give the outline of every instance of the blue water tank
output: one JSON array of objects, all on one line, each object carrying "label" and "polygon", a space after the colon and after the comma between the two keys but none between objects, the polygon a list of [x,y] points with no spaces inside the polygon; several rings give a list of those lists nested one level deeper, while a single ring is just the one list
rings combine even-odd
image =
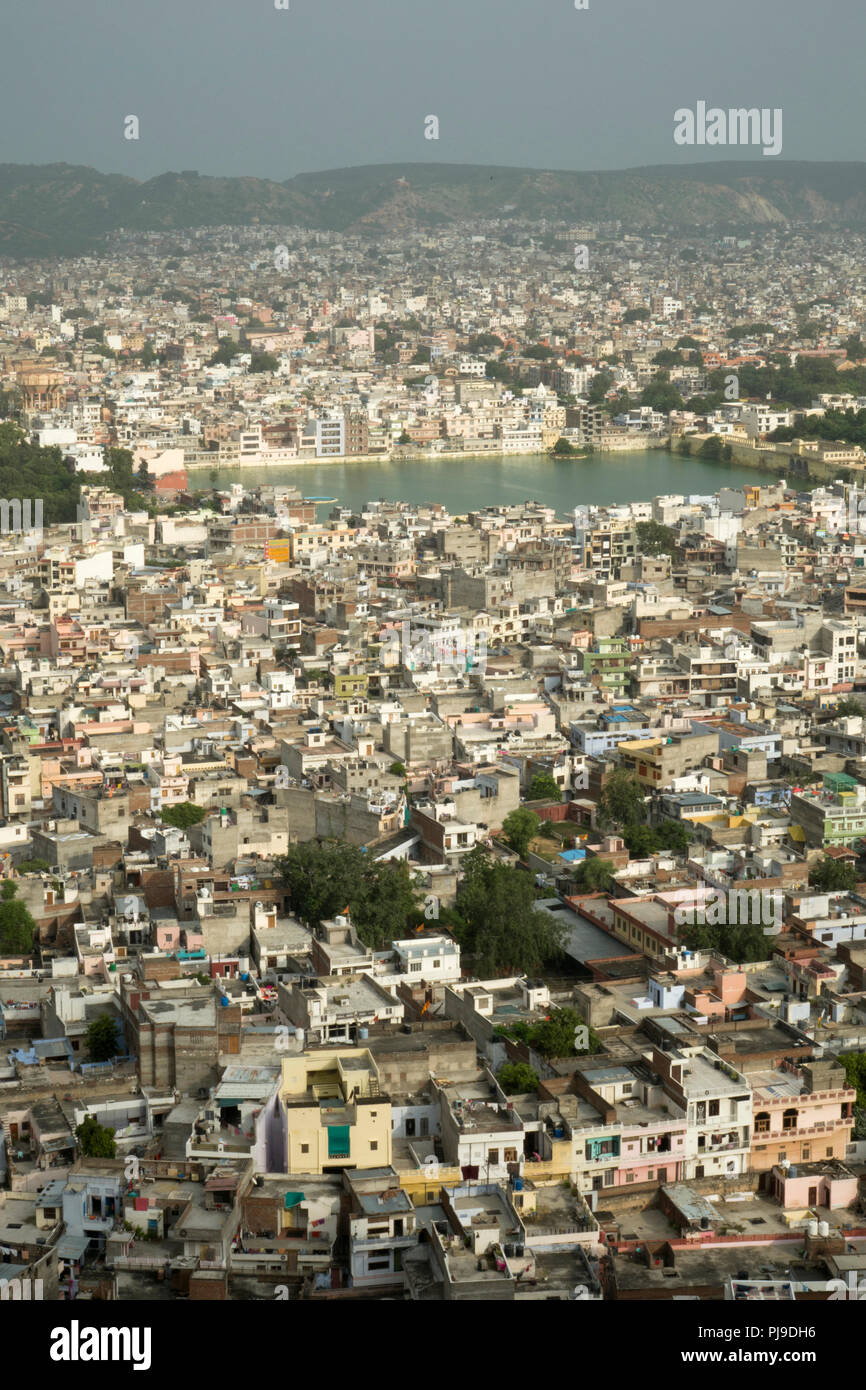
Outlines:
[{"label": "blue water tank", "polygon": [[368,1038],[369,1034],[367,1027],[359,1027],[358,1033],[359,1039],[363,1040]]},{"label": "blue water tank", "polygon": [[248,972],[243,972],[241,975],[241,980],[244,982],[248,982],[250,977]]},{"label": "blue water tank", "polygon": [[515,1176],[513,1180],[514,1191],[523,1191],[523,1178],[519,1176]]},{"label": "blue water tank", "polygon": [[229,1005],[229,998],[223,994],[221,997],[221,1006],[225,1007]]}]

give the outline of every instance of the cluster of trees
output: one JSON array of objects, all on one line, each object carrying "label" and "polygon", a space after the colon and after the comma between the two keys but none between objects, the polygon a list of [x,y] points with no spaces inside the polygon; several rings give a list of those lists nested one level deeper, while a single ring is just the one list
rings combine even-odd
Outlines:
[{"label": "cluster of trees", "polygon": [[407,936],[423,922],[423,907],[415,877],[405,862],[379,862],[371,860],[356,846],[333,841],[309,841],[290,846],[288,853],[278,861],[278,872],[289,891],[293,910],[306,925],[315,930],[324,921],[348,910],[360,940],[374,949],[384,949],[394,940]]},{"label": "cluster of trees", "polygon": [[496,1028],[497,1034],[526,1044],[545,1059],[595,1053],[601,1050],[601,1041],[596,1033],[584,1023],[577,1011],[571,1007],[553,1008],[547,1017],[532,1025],[520,1021]]},{"label": "cluster of trees", "polygon": [[146,467],[135,476],[132,453],[126,449],[115,447],[105,447],[103,458],[108,472],[100,475],[100,482],[123,496],[125,507],[130,509],[147,510],[154,506],[153,500],[146,497],[140,490],[141,486],[150,487]]},{"label": "cluster of trees", "polygon": [[849,861],[841,861],[829,856],[825,856],[810,869],[808,882],[810,887],[816,888],[822,892],[830,892],[855,891],[857,883],[857,873],[854,865]]},{"label": "cluster of trees", "polygon": [[509,974],[533,974],[561,958],[568,928],[551,914],[536,907],[534,881],[526,872],[498,862],[483,846],[476,846],[463,861],[464,876],[457,896],[454,932],[464,953],[472,959],[474,972],[481,978]]},{"label": "cluster of trees", "polygon": [[21,429],[12,421],[0,422],[0,496],[10,501],[16,499],[31,501],[31,526],[34,516],[32,504],[41,499],[43,524],[51,525],[75,521],[80,491],[79,484],[73,469],[56,446],[42,447],[30,443]]},{"label": "cluster of trees", "polygon": [[657,826],[652,827],[642,823],[632,823],[624,826],[622,832],[624,841],[632,857],[643,858],[661,852],[666,852],[681,856],[686,853],[692,837],[686,826],[680,821],[666,819]]},{"label": "cluster of trees", "polygon": [[765,960],[769,953],[768,939],[760,923],[720,924],[697,924],[681,927],[680,938],[687,949],[695,951],[718,951],[739,964]]},{"label": "cluster of trees", "polygon": [[7,879],[0,889],[0,953],[11,955],[29,955],[33,949],[33,940],[36,927],[35,921],[24,903],[17,898],[17,884]]},{"label": "cluster of trees", "polygon": [[795,426],[780,427],[771,433],[770,439],[781,442],[787,442],[796,438],[802,439],[843,440],[848,443],[862,445],[866,444],[866,410],[841,409],[828,409],[823,416],[807,416],[798,420]]}]

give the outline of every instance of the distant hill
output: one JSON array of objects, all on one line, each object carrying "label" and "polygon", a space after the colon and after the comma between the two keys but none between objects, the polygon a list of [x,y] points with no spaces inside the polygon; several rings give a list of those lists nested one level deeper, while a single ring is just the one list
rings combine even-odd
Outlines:
[{"label": "distant hill", "polygon": [[380,232],[385,229],[442,227],[460,221],[501,217],[565,219],[574,222],[620,220],[624,230],[718,227],[747,229],[756,226],[798,224],[866,228],[866,163],[798,163],[761,160],[650,167],[624,171],[590,172],[549,171],[489,166],[433,164],[390,164],[304,174],[282,183],[255,178],[202,176],[195,172],[167,173],[143,182],[74,165],[0,165],[0,254],[28,257],[75,253],[91,248],[100,237],[120,227],[139,230],[180,229],[218,225],[291,224],[317,229]]}]

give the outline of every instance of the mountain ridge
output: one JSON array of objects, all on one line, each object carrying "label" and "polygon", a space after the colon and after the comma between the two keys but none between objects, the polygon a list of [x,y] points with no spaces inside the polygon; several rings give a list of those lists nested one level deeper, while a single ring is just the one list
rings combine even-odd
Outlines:
[{"label": "mountain ridge", "polygon": [[282,181],[243,176],[200,175],[196,170],[167,171],[145,181],[62,162],[43,165],[0,164],[0,253],[19,259],[78,253],[93,249],[100,238],[116,230],[167,231],[222,225],[296,225],[316,230],[370,232],[413,227],[434,229],[467,220],[512,217],[531,221],[620,222],[624,230],[647,231],[693,227],[699,230],[797,225],[866,228],[866,162],[769,161],[759,159],[648,166],[622,170],[574,171],[474,164],[390,163],[302,173]]}]

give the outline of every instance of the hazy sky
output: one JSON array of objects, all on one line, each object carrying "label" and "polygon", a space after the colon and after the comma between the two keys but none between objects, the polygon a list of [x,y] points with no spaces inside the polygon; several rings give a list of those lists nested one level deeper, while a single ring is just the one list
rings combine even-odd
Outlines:
[{"label": "hazy sky", "polygon": [[[589,0],[589,10],[577,11],[572,0],[290,0],[286,11],[265,0],[7,0],[2,28],[3,78],[0,88],[0,162],[35,163],[66,161],[141,177],[178,169],[285,179],[294,173],[379,162],[428,161],[587,169],[755,156],[767,172],[774,162],[756,150],[682,148],[673,143],[674,110],[704,100],[710,105],[783,108],[783,159],[864,159],[866,5],[844,0]],[[140,140],[123,139],[124,116],[140,118]],[[439,117],[439,141],[424,139],[424,117]]]}]

